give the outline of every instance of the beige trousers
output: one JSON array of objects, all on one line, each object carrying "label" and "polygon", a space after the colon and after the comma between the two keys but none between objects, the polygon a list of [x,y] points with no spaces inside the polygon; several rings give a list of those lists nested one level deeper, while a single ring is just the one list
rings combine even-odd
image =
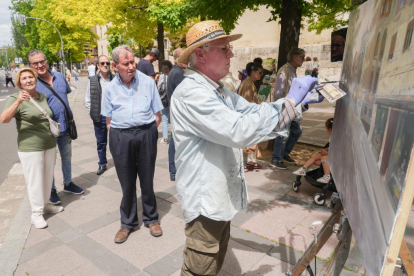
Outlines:
[{"label": "beige trousers", "polygon": [[27,187],[30,202],[32,210],[32,212],[38,212],[43,213],[44,205],[49,201],[52,185],[56,156],[56,148],[52,148],[44,151],[28,152],[18,152],[18,155],[22,164],[25,180]]}]

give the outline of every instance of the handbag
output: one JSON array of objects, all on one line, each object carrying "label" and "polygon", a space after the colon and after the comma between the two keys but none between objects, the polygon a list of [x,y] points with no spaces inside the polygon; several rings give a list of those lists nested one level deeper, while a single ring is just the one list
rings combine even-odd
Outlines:
[{"label": "handbag", "polygon": [[164,82],[166,81],[162,82],[159,89],[159,93],[162,103],[164,107],[164,108],[168,107],[167,91],[166,86],[166,82]]},{"label": "handbag", "polygon": [[38,108],[44,116],[48,119],[49,123],[49,126],[52,136],[57,137],[60,135],[60,123],[57,122],[53,120],[41,106],[31,97],[30,98],[30,102]]},{"label": "handbag", "polygon": [[69,134],[72,140],[78,139],[77,138],[78,136],[75,122],[72,116],[71,117],[68,108],[65,103],[62,99],[58,94],[48,83],[43,80],[39,78],[37,79],[48,88],[61,102],[64,106],[65,108],[68,125]]}]

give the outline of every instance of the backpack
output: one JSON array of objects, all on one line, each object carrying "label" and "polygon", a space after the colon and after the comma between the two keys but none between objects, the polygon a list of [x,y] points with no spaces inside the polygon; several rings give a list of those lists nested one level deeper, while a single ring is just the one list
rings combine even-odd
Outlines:
[{"label": "backpack", "polygon": [[164,81],[160,84],[159,89],[159,93],[162,103],[164,107],[164,108],[168,107],[168,101],[167,94],[166,81]]}]

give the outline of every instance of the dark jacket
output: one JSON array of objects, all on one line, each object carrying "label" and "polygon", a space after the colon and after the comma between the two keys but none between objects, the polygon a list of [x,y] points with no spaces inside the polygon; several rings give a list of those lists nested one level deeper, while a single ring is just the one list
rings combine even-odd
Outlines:
[{"label": "dark jacket", "polygon": [[[102,93],[102,89],[100,83],[100,78],[101,78],[100,74],[98,74],[90,78],[90,95],[91,101],[90,112],[90,116],[94,122],[101,122],[101,111]],[[113,76],[110,71],[109,73],[109,77],[111,81],[113,77]]]},{"label": "dark jacket", "polygon": [[168,79],[167,86],[167,90],[168,106],[170,106],[170,100],[173,93],[176,87],[181,83],[184,78],[184,70],[180,67],[177,65],[173,65],[173,67],[169,74]]}]

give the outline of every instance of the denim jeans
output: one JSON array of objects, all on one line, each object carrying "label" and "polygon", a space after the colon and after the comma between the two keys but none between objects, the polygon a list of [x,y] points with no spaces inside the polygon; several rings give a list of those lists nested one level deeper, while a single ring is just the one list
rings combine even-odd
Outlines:
[{"label": "denim jeans", "polygon": [[99,160],[98,164],[101,168],[107,165],[106,150],[108,133],[106,125],[106,118],[105,116],[101,116],[101,122],[93,122],[94,125],[95,135],[97,143],[97,149]]},{"label": "denim jeans", "polygon": [[302,130],[299,121],[292,121],[290,125],[288,128],[290,127],[289,131],[289,135],[287,138],[280,136],[276,137],[275,141],[274,150],[272,157],[272,161],[274,162],[278,162],[282,161],[282,160],[285,155],[289,155],[302,134]]},{"label": "denim jeans", "polygon": [[79,74],[78,73],[74,73],[75,81],[79,81],[79,77],[78,79]]},{"label": "denim jeans", "polygon": [[[55,138],[59,151],[61,158],[61,164],[64,184],[68,184],[72,182],[71,165],[71,161],[72,153],[71,144],[72,140],[69,134],[69,129],[67,129],[67,130],[61,133],[59,137]],[[55,182],[53,178],[52,189],[56,189]]]},{"label": "denim jeans", "polygon": [[172,135],[169,144],[168,154],[169,162],[169,168],[170,176],[175,176],[176,172],[175,159],[174,161],[175,155],[175,147],[173,138]]},{"label": "denim jeans", "polygon": [[167,107],[162,110],[162,125],[163,135],[163,139],[166,140],[168,139],[168,131],[169,113],[169,107]]}]

